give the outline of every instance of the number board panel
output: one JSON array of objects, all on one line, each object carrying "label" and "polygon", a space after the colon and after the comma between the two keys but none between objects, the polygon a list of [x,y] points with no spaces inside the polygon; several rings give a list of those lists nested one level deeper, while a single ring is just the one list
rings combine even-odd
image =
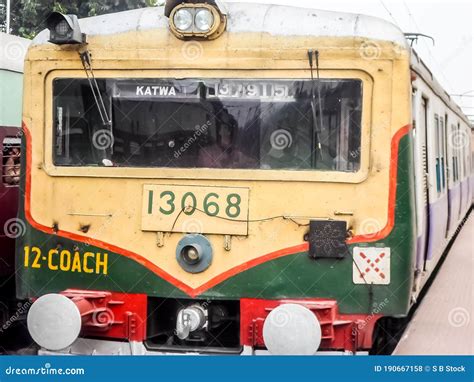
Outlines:
[{"label": "number board panel", "polygon": [[144,185],[143,190],[142,219],[142,231],[152,231],[215,234],[248,235],[248,208],[249,188],[203,186],[157,185]]}]

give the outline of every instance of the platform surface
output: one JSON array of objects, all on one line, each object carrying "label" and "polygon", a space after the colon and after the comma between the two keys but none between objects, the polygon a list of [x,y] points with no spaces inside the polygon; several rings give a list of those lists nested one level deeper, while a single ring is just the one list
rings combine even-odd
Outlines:
[{"label": "platform surface", "polygon": [[451,248],[434,281],[420,304],[393,354],[398,355],[459,355],[474,354],[474,325],[473,302],[474,264],[473,260],[474,252],[474,215],[472,211],[469,217]]}]

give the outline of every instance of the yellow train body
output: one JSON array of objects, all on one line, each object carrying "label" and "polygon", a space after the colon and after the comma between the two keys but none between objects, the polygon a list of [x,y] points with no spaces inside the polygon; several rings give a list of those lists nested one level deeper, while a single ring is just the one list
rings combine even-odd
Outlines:
[{"label": "yellow train body", "polygon": [[[25,66],[23,121],[25,134],[24,199],[20,215],[26,221],[25,234],[17,244],[18,295],[33,298],[49,293],[105,306],[110,303],[115,317],[130,314],[99,333],[89,319],[82,335],[148,342],[149,347],[169,345],[170,341],[182,351],[200,343],[197,352],[218,346],[240,352],[246,347],[254,349],[266,347],[261,328],[269,313],[292,303],[311,311],[322,325],[321,349],[357,351],[371,348],[375,323],[383,316],[406,315],[411,305],[415,273],[416,233],[412,150],[410,50],[401,31],[386,22],[366,17],[293,8],[294,7],[230,4],[226,27],[215,39],[176,37],[160,7],[80,20],[81,30],[87,34],[87,44],[59,45],[47,43],[48,31],[39,34],[28,53]],[[80,53],[90,54],[94,77],[110,91],[110,105],[126,98],[126,84],[135,84],[133,101],[142,106],[144,97],[176,91],[174,87],[160,88],[161,83],[199,83],[208,90],[214,84],[273,84],[271,101],[283,105],[276,92],[287,92],[282,84],[298,84],[300,93],[291,94],[295,105],[303,97],[313,112],[311,131],[294,119],[285,128],[300,137],[317,137],[316,116],[319,112],[321,130],[325,113],[314,109],[314,101],[324,102],[313,90],[328,82],[328,105],[338,112],[333,129],[348,134],[336,144],[350,150],[350,126],[356,126],[358,148],[348,154],[358,158],[355,167],[342,169],[331,153],[332,166],[316,169],[315,163],[301,168],[257,165],[239,168],[212,168],[206,165],[173,166],[104,162],[58,162],[58,138],[63,145],[63,113],[77,113],[73,102],[83,102],[67,86],[79,83],[90,92]],[[183,111],[170,114],[177,126],[192,125],[195,136],[215,123]],[[181,318],[187,313],[209,318],[188,342]],[[145,109],[140,109],[140,128],[153,133],[161,128]],[[169,137],[162,146],[177,159],[188,149]],[[186,90],[182,101],[209,106],[210,93],[190,101]],[[353,89],[338,97],[337,83],[358,83]],[[229,330],[222,335],[218,325],[229,320]],[[160,116],[162,122],[173,107],[164,106]],[[192,267],[197,252],[205,266]],[[310,62],[308,51],[317,51],[316,61]],[[249,99],[242,99],[244,113],[248,112]],[[98,126],[86,124],[89,135]],[[224,100],[213,98],[212,102],[223,106]],[[224,345],[215,345],[215,334]],[[122,300],[123,308],[111,304]],[[314,352],[320,345],[308,344]],[[242,146],[255,144],[247,139]],[[118,122],[114,132],[121,133]]]},{"label": "yellow train body", "polygon": [[[258,32],[227,34],[213,41],[192,42],[182,41],[158,29],[89,37],[88,47],[93,58],[94,71],[97,78],[278,78],[293,79],[310,78],[306,50],[316,47],[320,53],[321,78],[357,78],[363,80],[363,108],[362,115],[361,164],[359,172],[265,170],[138,168],[77,168],[57,167],[52,163],[53,129],[52,81],[56,78],[85,78],[76,50],[38,45],[29,50],[26,67],[24,122],[31,135],[32,142],[31,173],[31,217],[41,225],[79,234],[82,226],[90,226],[87,236],[138,254],[191,288],[197,288],[226,271],[279,250],[301,244],[309,219],[345,219],[353,235],[369,235],[381,230],[388,224],[391,141],[397,130],[410,123],[409,55],[406,49],[391,42],[379,41],[372,48],[369,41],[359,38],[338,38],[275,36]],[[238,187],[248,190],[248,233],[235,235],[232,227],[243,223],[230,223],[226,233],[209,235],[215,254],[212,266],[204,272],[192,275],[182,270],[172,255],[182,234],[167,232],[162,237],[155,232],[142,230],[144,188],[147,184],[184,186],[191,191],[196,188],[208,187],[218,193],[227,187]],[[208,230],[212,231],[223,222],[198,213],[194,218],[204,221]],[[186,224],[187,216],[181,215],[175,225]],[[263,220],[279,214],[290,219]],[[376,57],[367,56],[366,49],[376,49]],[[197,57],[190,59],[191,49],[197,50]],[[230,240],[229,250],[224,249],[226,240]]]}]

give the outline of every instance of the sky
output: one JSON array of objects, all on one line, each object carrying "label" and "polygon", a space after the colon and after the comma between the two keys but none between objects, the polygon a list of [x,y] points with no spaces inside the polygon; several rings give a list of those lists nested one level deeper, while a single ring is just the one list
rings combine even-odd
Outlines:
[{"label": "sky", "polygon": [[474,119],[473,46],[473,18],[474,2],[469,0],[337,0],[231,0],[244,3],[249,2],[280,4],[343,12],[358,13],[379,17],[398,25],[403,32],[414,32],[423,33],[433,37],[435,41],[434,47],[430,39],[421,38],[414,47],[438,80],[449,94],[466,94],[462,97],[453,96],[452,98],[462,107],[465,114],[471,115],[470,119]]}]

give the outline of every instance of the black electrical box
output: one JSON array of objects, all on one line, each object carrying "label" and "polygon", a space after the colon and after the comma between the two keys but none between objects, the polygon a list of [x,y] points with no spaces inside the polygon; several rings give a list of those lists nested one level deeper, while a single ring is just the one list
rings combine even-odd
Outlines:
[{"label": "black electrical box", "polygon": [[310,220],[308,239],[309,243],[309,256],[314,259],[321,258],[332,258],[339,259],[343,258],[347,252],[347,247],[346,243],[347,235],[347,224],[345,221],[327,220]]}]

